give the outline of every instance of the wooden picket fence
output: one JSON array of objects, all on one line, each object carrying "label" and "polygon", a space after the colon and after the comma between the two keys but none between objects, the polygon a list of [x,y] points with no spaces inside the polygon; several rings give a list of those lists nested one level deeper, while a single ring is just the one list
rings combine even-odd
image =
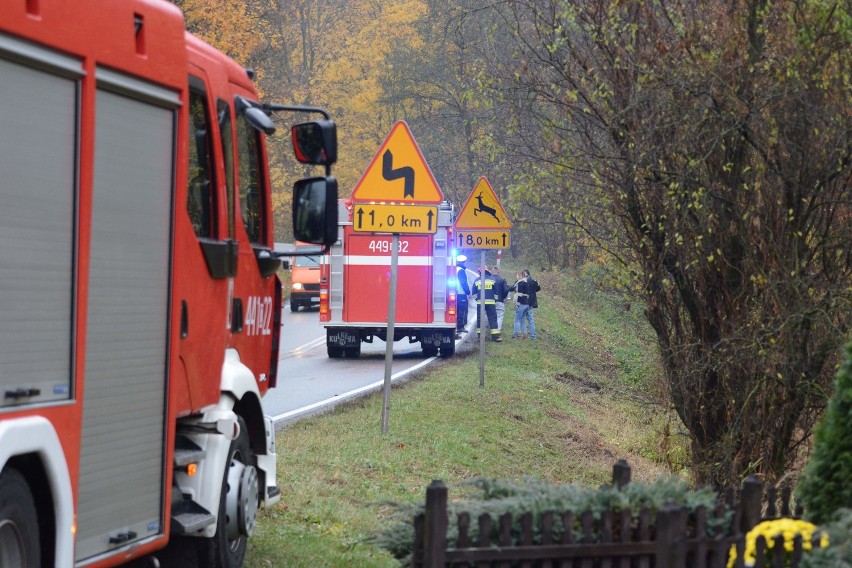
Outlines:
[{"label": "wooden picket fence", "polygon": [[[732,491],[726,491],[712,512],[700,507],[692,513],[684,507],[669,504],[661,508],[653,519],[650,510],[642,509],[635,518],[632,511],[605,511],[595,520],[591,512],[545,512],[535,520],[530,512],[519,517],[520,535],[513,543],[512,529],[514,519],[509,512],[495,520],[487,513],[478,517],[478,540],[474,543],[470,537],[471,519],[464,511],[457,516],[458,535],[454,542],[448,542],[448,488],[440,481],[433,481],[427,489],[425,512],[414,518],[415,536],[413,566],[427,568],[451,566],[546,568],[726,568],[732,545],[738,550],[734,568],[743,568],[745,533],[761,521],[781,517],[799,517],[802,511],[791,509],[791,489],[769,488],[764,496],[763,483],[754,475],[745,481],[739,495]],[[762,537],[757,540],[756,568],[798,567],[802,552],[801,536],[796,538],[792,554],[786,555],[781,536],[769,552]],[[613,468],[613,486],[622,487],[630,481],[630,467],[621,459]],[[730,524],[716,523],[717,528],[709,535],[706,526],[711,515],[722,520],[729,508],[733,513]],[[557,519],[561,527],[580,527],[581,536],[576,540],[572,530],[554,530]],[[539,529],[539,539],[533,539],[535,521]]]}]

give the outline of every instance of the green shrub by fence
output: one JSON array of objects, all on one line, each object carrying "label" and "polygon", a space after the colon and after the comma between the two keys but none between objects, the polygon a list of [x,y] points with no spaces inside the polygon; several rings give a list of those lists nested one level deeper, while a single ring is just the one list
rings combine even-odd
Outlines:
[{"label": "green shrub by fence", "polygon": [[[731,491],[718,495],[714,506],[667,503],[655,510],[647,506],[635,512],[628,508],[611,507],[598,511],[552,511],[493,514],[483,513],[473,520],[467,511],[458,512],[452,520],[448,511],[448,490],[441,481],[435,481],[427,488],[425,511],[415,516],[412,566],[434,568],[448,566],[504,567],[637,568],[723,568],[729,565],[729,552],[733,546],[738,552],[732,567],[744,567],[745,534],[760,522],[770,518],[799,516],[802,512],[791,509],[791,489],[769,488],[766,492],[759,478],[752,476],[745,480],[739,493]],[[792,551],[786,552],[783,535],[770,544],[761,535],[755,545],[755,566],[767,568],[798,567],[805,547],[800,536],[792,541]],[[613,489],[625,491],[630,480],[630,467],[621,460],[613,469]],[[812,536],[816,542],[821,537],[818,533]]]}]

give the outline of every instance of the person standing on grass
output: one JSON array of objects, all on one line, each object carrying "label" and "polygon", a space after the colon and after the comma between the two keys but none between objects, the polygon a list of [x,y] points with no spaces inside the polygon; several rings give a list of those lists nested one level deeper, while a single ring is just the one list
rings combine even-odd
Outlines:
[{"label": "person standing on grass", "polygon": [[510,290],[515,293],[514,298],[516,302],[516,307],[513,326],[513,333],[511,337],[514,339],[526,337],[527,331],[527,323],[525,317],[525,313],[528,308],[528,296],[526,284],[522,271],[516,274],[516,280],[514,284],[510,286]]},{"label": "person standing on grass", "polygon": [[537,297],[537,292],[541,290],[539,283],[532,277],[529,270],[525,269],[522,273],[526,280],[529,306],[525,314],[529,329],[530,339],[535,340],[536,338],[536,334],[534,316],[534,310],[538,308]]},{"label": "person standing on grass", "polygon": [[484,295],[482,309],[477,309],[477,319],[476,326],[478,335],[482,332],[481,312],[484,311],[488,321],[492,341],[498,342],[502,341],[501,333],[497,325],[494,287],[495,281],[491,273],[489,268],[485,266],[482,274],[473,282],[472,291],[478,302],[480,301],[480,290],[484,290]]},{"label": "person standing on grass", "polygon": [[468,258],[465,255],[461,254],[456,257],[457,265],[457,320],[456,339],[460,339],[468,320],[468,297],[470,294],[470,288],[468,284],[467,272],[465,264]]},{"label": "person standing on grass", "polygon": [[505,308],[505,300],[509,293],[510,292],[508,282],[499,273],[499,267],[493,267],[492,272],[495,282],[494,288],[495,292],[495,308],[497,320],[497,327],[502,333],[502,326],[504,318]]},{"label": "person standing on grass", "polygon": [[532,278],[528,270],[524,270],[517,274],[518,281],[509,289],[516,292],[517,307],[515,313],[513,332],[512,338],[525,337],[528,328],[530,339],[535,340],[536,334],[534,316],[534,310],[537,306],[537,298],[536,293],[541,289],[539,284]]}]

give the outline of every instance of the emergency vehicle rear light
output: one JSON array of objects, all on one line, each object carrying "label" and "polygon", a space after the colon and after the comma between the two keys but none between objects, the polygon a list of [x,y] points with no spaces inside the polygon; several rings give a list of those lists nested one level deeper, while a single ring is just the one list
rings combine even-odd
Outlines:
[{"label": "emergency vehicle rear light", "polygon": [[319,293],[320,303],[319,307],[320,321],[327,321],[329,314],[329,300],[328,289],[321,288]]}]

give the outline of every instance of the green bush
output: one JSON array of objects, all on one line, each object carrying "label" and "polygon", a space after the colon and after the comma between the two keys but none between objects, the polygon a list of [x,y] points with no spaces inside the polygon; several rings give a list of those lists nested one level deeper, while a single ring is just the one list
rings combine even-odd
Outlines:
[{"label": "green bush", "polygon": [[[667,503],[685,506],[691,511],[703,506],[708,510],[708,534],[713,534],[718,525],[728,526],[732,514],[729,510],[723,519],[715,519],[711,514],[716,504],[716,493],[709,489],[692,490],[684,480],[672,477],[662,477],[652,484],[630,483],[620,490],[609,487],[594,489],[575,484],[555,485],[532,479],[513,481],[476,478],[462,484],[480,491],[470,500],[453,502],[451,497],[448,507],[449,516],[448,539],[452,544],[458,536],[457,515],[462,512],[469,512],[471,520],[469,535],[474,543],[479,539],[477,518],[487,512],[492,518],[492,542],[498,542],[498,518],[505,513],[511,513],[513,518],[512,541],[517,544],[520,536],[520,514],[528,512],[532,513],[534,521],[533,543],[542,542],[538,521],[542,513],[550,511],[555,513],[554,531],[562,533],[560,513],[570,511],[575,512],[575,524],[572,528],[576,539],[580,538],[579,515],[586,510],[592,511],[594,520],[599,520],[602,512],[609,509],[617,513],[629,507],[635,519],[643,507],[650,510],[653,523],[657,510]],[[397,505],[396,521],[371,541],[389,551],[396,557],[405,561],[410,560],[414,538],[413,517],[424,511],[424,502],[416,505]]]},{"label": "green bush", "polygon": [[843,508],[852,508],[852,434],[852,371],[852,342],[846,346],[846,359],[837,376],[835,391],[829,402],[825,415],[816,430],[812,455],[802,474],[797,490],[798,497],[804,507],[807,518],[817,524],[824,524],[834,517],[835,512]]},{"label": "green bush", "polygon": [[821,530],[827,530],[830,538],[830,545],[826,548],[820,548],[812,550],[805,554],[800,565],[801,568],[852,568],[852,509],[842,509],[836,516],[835,520],[826,526],[820,527]]}]

